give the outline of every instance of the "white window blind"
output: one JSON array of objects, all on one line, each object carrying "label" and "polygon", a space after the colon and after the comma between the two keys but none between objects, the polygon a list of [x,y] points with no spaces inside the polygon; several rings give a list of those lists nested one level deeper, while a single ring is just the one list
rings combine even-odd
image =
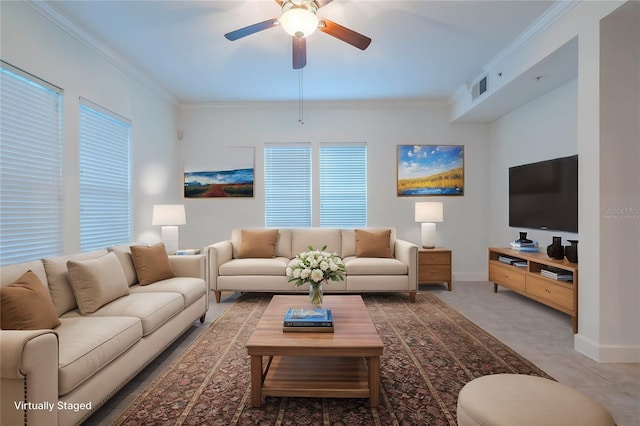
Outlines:
[{"label": "white window blind", "polygon": [[130,241],[130,125],[129,121],[84,99],[80,99],[79,138],[80,202],[80,251],[88,251],[106,247],[110,245],[126,243]]},{"label": "white window blind", "polygon": [[267,144],[265,150],[265,227],[310,227],[312,222],[311,207],[311,148],[309,144],[297,145],[276,145]]},{"label": "white window blind", "polygon": [[367,226],[367,152],[365,144],[349,145],[326,144],[320,146],[320,227],[340,227],[351,228]]},{"label": "white window blind", "polygon": [[0,217],[0,264],[9,264],[58,255],[63,252],[62,211],[62,134],[61,129],[62,107],[62,90],[1,61],[0,74]]}]

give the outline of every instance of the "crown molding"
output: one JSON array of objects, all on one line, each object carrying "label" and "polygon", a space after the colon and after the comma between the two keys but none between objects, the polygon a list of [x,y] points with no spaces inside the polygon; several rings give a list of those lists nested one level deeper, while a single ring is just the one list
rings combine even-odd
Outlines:
[{"label": "crown molding", "polygon": [[119,54],[105,44],[100,42],[91,34],[85,29],[67,17],[45,1],[41,0],[21,0],[31,7],[100,57],[131,78],[136,82],[175,106],[179,105],[178,99],[166,89],[134,66]]},{"label": "crown molding", "polygon": [[557,0],[544,14],[539,17],[525,30],[514,39],[502,50],[487,63],[483,68],[483,72],[479,79],[487,72],[507,60],[514,56],[549,28],[553,24],[583,0]]},{"label": "crown molding", "polygon": [[[436,101],[420,99],[408,100],[395,100],[384,99],[380,100],[366,100],[358,101],[348,100],[342,101],[338,100],[332,101],[304,101],[303,105],[305,110],[363,110],[416,109],[443,110],[448,110],[450,103],[443,101]],[[285,110],[298,109],[300,105],[297,101],[269,101],[259,102],[221,101],[219,102],[185,102],[180,105],[180,111],[192,111],[212,109],[257,110]]]}]

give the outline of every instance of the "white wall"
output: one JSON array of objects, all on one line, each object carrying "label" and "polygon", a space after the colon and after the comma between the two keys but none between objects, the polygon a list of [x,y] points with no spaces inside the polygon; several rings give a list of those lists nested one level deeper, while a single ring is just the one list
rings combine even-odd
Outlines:
[{"label": "white wall", "polygon": [[181,122],[185,137],[182,141],[184,165],[187,170],[201,164],[205,158],[215,158],[223,147],[244,146],[255,147],[255,180],[254,199],[185,199],[188,224],[180,229],[181,246],[199,247],[229,238],[232,227],[264,226],[263,147],[265,142],[311,142],[315,148],[320,142],[366,142],[368,147],[368,225],[373,226],[395,226],[399,237],[419,244],[420,238],[420,224],[414,222],[414,202],[428,199],[424,197],[397,198],[396,193],[396,144],[461,144],[465,146],[465,195],[457,197],[430,197],[429,200],[439,200],[444,202],[444,222],[437,225],[438,245],[452,248],[454,260],[454,279],[486,279],[487,211],[488,126],[481,124],[449,124],[447,108],[420,105],[372,104],[316,104],[306,103],[304,125],[298,123],[297,105],[225,105],[221,106],[187,105],[182,107]]},{"label": "white wall", "polygon": [[538,241],[543,252],[547,245],[551,244],[552,236],[563,236],[563,244],[568,246],[567,239],[580,239],[578,234],[564,232],[514,228],[509,228],[508,211],[509,207],[508,192],[508,167],[577,154],[577,80],[574,79],[491,123],[490,128],[490,186],[489,243],[494,246],[503,246],[518,238],[518,231],[528,232],[528,238]]},{"label": "white wall", "polygon": [[177,105],[150,89],[138,83],[127,74],[79,41],[26,3],[1,1],[1,51],[3,60],[63,89],[64,93],[63,109],[64,167],[63,171],[64,189],[64,227],[65,253],[79,252],[78,118],[79,97],[86,99],[131,120],[132,233],[132,240],[158,241],[160,237],[159,230],[151,227],[151,212],[153,204],[180,202],[181,192],[179,146],[176,140],[178,117]]}]

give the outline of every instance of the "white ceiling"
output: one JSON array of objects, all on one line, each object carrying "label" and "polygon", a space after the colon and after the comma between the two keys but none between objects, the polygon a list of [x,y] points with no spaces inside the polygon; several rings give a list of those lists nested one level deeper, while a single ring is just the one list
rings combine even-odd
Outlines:
[{"label": "white ceiling", "polygon": [[[314,33],[307,39],[307,64],[303,72],[304,100],[416,100],[445,101],[461,86],[479,77],[484,66],[551,6],[555,1],[493,1],[475,0],[469,1],[335,0],[318,11],[319,15],[371,37],[373,41],[367,50],[362,51],[321,32]],[[298,100],[300,73],[291,67],[291,37],[277,27],[231,42],[222,36],[227,32],[280,15],[280,8],[274,0],[244,0],[212,1],[51,1],[47,3],[96,39],[97,43],[106,45],[181,102],[272,101]]]}]

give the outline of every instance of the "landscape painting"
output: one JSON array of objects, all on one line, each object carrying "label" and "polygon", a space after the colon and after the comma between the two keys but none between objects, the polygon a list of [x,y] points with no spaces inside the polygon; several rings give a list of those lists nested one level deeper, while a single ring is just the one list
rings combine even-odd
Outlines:
[{"label": "landscape painting", "polygon": [[216,157],[216,161],[212,161],[216,166],[204,171],[184,171],[184,198],[218,198],[241,197],[254,197],[254,148],[229,148],[220,152]]},{"label": "landscape painting", "polygon": [[397,196],[457,196],[464,195],[464,145],[397,145]]}]

